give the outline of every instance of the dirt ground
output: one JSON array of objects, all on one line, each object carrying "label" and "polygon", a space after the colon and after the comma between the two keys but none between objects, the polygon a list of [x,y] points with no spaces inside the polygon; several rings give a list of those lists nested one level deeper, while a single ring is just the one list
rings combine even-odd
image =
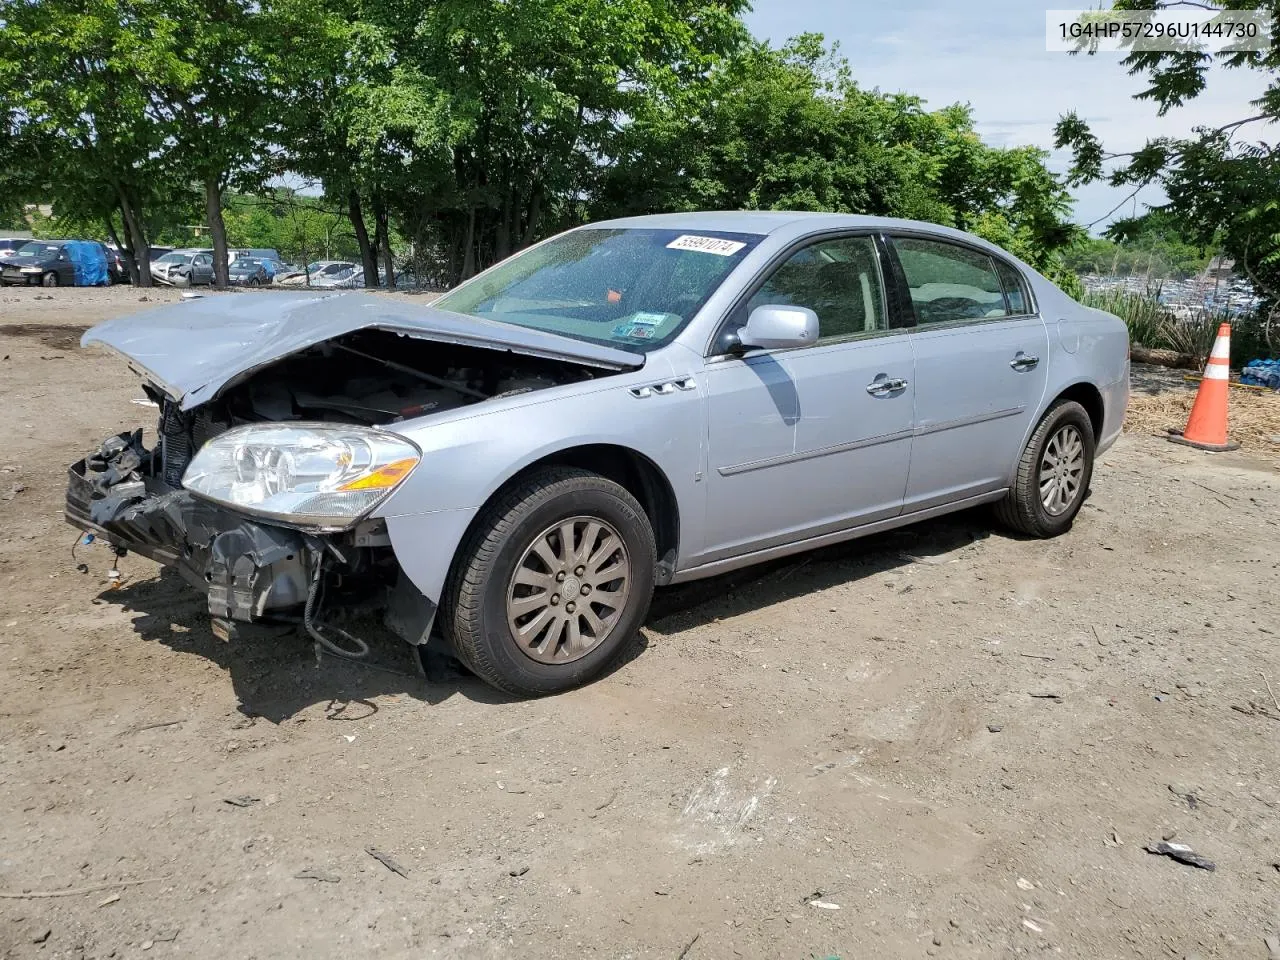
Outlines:
[{"label": "dirt ground", "polygon": [[[379,641],[373,667],[318,658],[294,635],[222,643],[211,635],[201,600],[145,559],[125,557],[121,587],[109,589],[105,547],[79,547],[61,515],[65,467],[110,433],[152,420],[121,360],[76,346],[85,326],[177,295],[123,288],[104,290],[0,290],[0,948],[0,957],[322,957],[897,958],[902,957],[1265,958],[1280,928],[1280,473],[1244,452],[1212,456],[1134,433],[1101,460],[1090,499],[1071,533],[1048,543],[1012,539],[975,512],[660,594],[634,657],[588,689],[539,701],[513,701],[445,668],[424,680],[403,643]],[[1217,863],[1213,873],[1143,851],[1168,835]]]}]

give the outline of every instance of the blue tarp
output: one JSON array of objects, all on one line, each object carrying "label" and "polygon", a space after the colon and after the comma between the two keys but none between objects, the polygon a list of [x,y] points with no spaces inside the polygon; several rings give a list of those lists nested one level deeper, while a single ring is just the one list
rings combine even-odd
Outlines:
[{"label": "blue tarp", "polygon": [[78,241],[71,241],[64,244],[64,248],[75,269],[75,285],[80,286],[104,286],[109,284],[107,261],[104,247],[96,242]]},{"label": "blue tarp", "polygon": [[1270,360],[1258,359],[1249,362],[1242,370],[1240,382],[1244,384],[1269,387],[1280,392],[1280,360]]}]

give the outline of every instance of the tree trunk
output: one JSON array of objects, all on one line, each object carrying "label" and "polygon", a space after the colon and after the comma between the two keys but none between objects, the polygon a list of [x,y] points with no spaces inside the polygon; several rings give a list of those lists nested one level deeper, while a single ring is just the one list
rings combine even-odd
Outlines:
[{"label": "tree trunk", "polygon": [[349,214],[360,249],[361,259],[366,279],[373,276],[375,286],[377,273],[375,255],[370,243],[368,232],[363,215],[359,193],[354,189],[349,192]]},{"label": "tree trunk", "polygon": [[520,248],[529,246],[533,241],[541,214],[542,196],[543,190],[540,183],[536,183],[533,188],[527,224]]},{"label": "tree trunk", "polygon": [[139,276],[132,246],[121,242],[121,238],[114,226],[112,214],[107,214],[104,218],[104,223],[108,235],[115,247],[121,254],[130,275],[130,281],[132,285],[139,286]]},{"label": "tree trunk", "polygon": [[206,198],[206,213],[213,242],[213,250],[214,288],[225,289],[229,286],[229,269],[226,232],[221,206],[221,188],[219,176],[214,175],[206,178],[205,186]]},{"label": "tree trunk", "polygon": [[511,237],[512,233],[511,220],[513,208],[512,197],[512,190],[509,185],[504,193],[498,222],[495,228],[495,241],[494,252],[495,262],[499,262],[505,259],[511,253]]},{"label": "tree trunk", "polygon": [[475,207],[471,205],[468,209],[468,219],[464,243],[461,277],[464,281],[472,276],[475,271]]},{"label": "tree trunk", "polygon": [[[390,246],[389,233],[388,213],[381,194],[375,194],[373,198],[376,244],[381,255],[383,268],[385,275],[385,286],[390,289],[395,287],[393,254]],[[384,285],[375,281],[374,286]]]},{"label": "tree trunk", "polygon": [[128,188],[118,183],[116,187],[125,230],[129,236],[138,275],[137,284],[142,287],[149,287],[153,286],[150,271],[149,248],[141,220],[140,212],[130,198]]}]

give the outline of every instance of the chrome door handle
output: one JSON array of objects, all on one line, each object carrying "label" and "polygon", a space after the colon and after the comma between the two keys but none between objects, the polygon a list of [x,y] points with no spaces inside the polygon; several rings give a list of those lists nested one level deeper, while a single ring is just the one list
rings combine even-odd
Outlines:
[{"label": "chrome door handle", "polygon": [[1010,361],[1011,368],[1021,371],[1033,369],[1039,362],[1039,357],[1035,356],[1029,356],[1024,354],[1020,354]]},{"label": "chrome door handle", "polygon": [[909,381],[901,378],[891,378],[883,380],[877,380],[867,385],[866,390],[868,394],[875,396],[882,396],[891,393],[903,390],[909,385]]}]

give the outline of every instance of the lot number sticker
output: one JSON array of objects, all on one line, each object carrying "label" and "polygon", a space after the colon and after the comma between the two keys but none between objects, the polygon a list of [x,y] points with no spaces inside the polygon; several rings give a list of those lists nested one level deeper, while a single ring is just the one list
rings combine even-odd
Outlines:
[{"label": "lot number sticker", "polygon": [[682,235],[666,245],[668,249],[687,250],[708,253],[723,256],[731,256],[746,246],[746,243],[717,238],[694,235]]}]

